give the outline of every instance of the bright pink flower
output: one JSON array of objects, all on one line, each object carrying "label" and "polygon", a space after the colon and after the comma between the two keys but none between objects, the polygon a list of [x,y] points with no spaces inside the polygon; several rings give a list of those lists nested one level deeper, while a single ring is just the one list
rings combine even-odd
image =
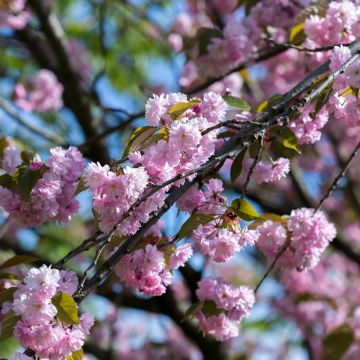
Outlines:
[{"label": "bright pink flower", "polygon": [[345,46],[336,46],[333,51],[332,55],[331,56],[331,61],[329,66],[332,71],[336,70],[342,65],[350,58],[351,54],[349,47]]},{"label": "bright pink flower", "polygon": [[22,347],[33,349],[40,358],[59,359],[65,358],[74,351],[79,350],[83,346],[85,338],[93,324],[93,319],[91,315],[87,314],[83,314],[80,318],[80,325],[75,325],[69,324],[58,316],[57,308],[52,304],[52,300],[55,294],[60,291],[64,291],[69,293],[73,292],[75,284],[77,281],[75,273],[68,271],[60,271],[44,265],[40,269],[33,268],[29,270],[24,280],[24,283],[20,285],[14,294],[14,298],[8,310],[14,310],[15,313],[20,316],[20,320],[15,324],[14,335]]},{"label": "bright pink flower", "polygon": [[301,208],[291,212],[290,217],[287,222],[287,227],[291,234],[291,247],[295,248],[294,259],[294,265],[299,269],[315,267],[319,261],[322,254],[329,244],[336,236],[336,231],[334,225],[328,222],[323,212],[319,211],[315,212],[314,209]]},{"label": "bright pink flower", "polygon": [[282,157],[272,162],[268,161],[260,161],[257,163],[253,173],[253,178],[258,182],[262,182],[269,183],[279,181],[285,177],[289,173],[290,169],[290,163],[289,159],[283,158]]},{"label": "bright pink flower", "polygon": [[204,278],[198,284],[198,289],[196,293],[201,302],[211,301],[215,302],[217,309],[225,311],[219,315],[207,317],[201,310],[195,313],[195,315],[199,321],[200,326],[203,331],[213,336],[217,339],[223,341],[238,335],[238,324],[244,317],[248,317],[251,309],[255,301],[255,296],[253,290],[245,286],[238,287],[229,283],[222,278]]},{"label": "bright pink flower", "polygon": [[169,268],[172,269],[176,269],[180,267],[185,265],[185,263],[189,260],[193,253],[192,249],[191,244],[187,243],[179,246],[176,248],[174,253],[170,256],[169,263]]},{"label": "bright pink flower", "polygon": [[125,255],[118,264],[116,268],[116,273],[120,280],[128,286],[135,288],[149,296],[161,296],[166,290],[166,286],[171,283],[172,277],[165,265],[165,261],[164,254],[155,247],[157,246],[148,244],[144,249],[140,249],[130,254]]}]

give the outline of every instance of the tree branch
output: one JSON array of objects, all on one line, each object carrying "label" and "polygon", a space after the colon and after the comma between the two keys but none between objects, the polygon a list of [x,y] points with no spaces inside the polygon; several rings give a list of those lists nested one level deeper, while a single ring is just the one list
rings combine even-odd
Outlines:
[{"label": "tree branch", "polygon": [[0,96],[0,108],[18,123],[25,128],[34,134],[54,144],[58,145],[62,143],[63,139],[55,134],[41,128],[35,126],[28,122],[19,115],[15,108],[11,104],[11,103],[4,98]]},{"label": "tree branch", "polygon": [[[50,61],[51,56],[49,53],[49,49],[40,44],[35,43],[41,39],[43,41],[41,37],[35,35],[33,30],[28,26],[23,30],[17,32],[18,38],[26,43],[33,56],[39,63],[43,67],[47,68],[55,73],[64,86],[64,103],[72,110],[75,115],[87,138],[91,138],[97,135],[96,129],[93,125],[93,117],[91,111],[91,105],[89,96],[82,87],[80,76],[74,68],[71,62],[67,47],[67,40],[62,27],[56,15],[48,10],[43,4],[41,0],[28,0],[29,4],[40,20],[42,30],[45,34],[54,56]],[[106,147],[100,142],[97,142],[89,149],[88,156],[96,161],[104,163],[109,162],[109,158]]]}]

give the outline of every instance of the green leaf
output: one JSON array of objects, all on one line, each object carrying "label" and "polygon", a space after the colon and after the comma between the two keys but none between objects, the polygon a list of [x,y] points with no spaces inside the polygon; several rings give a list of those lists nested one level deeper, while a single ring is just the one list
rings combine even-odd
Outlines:
[{"label": "green leaf", "polygon": [[246,5],[245,6],[246,15],[249,15],[250,12],[252,7],[256,5],[259,1],[260,0],[239,0],[238,2],[238,6]]},{"label": "green leaf", "polygon": [[358,98],[359,98],[359,91],[360,89],[358,88],[356,88],[350,87],[351,90],[354,95]]},{"label": "green leaf", "polygon": [[253,142],[249,147],[249,153],[250,157],[254,159],[255,158],[256,158],[259,148],[260,144],[260,143],[261,142],[257,140]]},{"label": "green leaf", "polygon": [[36,154],[35,153],[35,152],[27,150],[23,150],[20,154],[20,157],[27,166],[34,158]]},{"label": "green leaf", "polygon": [[258,107],[256,111],[257,113],[261,112],[265,110],[270,110],[270,108],[276,104],[283,96],[282,94],[275,94],[267,100],[261,103]]},{"label": "green leaf", "polygon": [[77,307],[75,300],[68,294],[64,292],[59,292],[53,297],[52,302],[57,309],[58,312],[57,316],[60,320],[65,322],[69,324],[79,324],[80,322],[79,321]]},{"label": "green leaf", "polygon": [[315,114],[313,115],[316,115],[328,101],[332,92],[332,86],[329,86],[321,92],[320,96],[319,96],[315,106]]},{"label": "green leaf", "polygon": [[325,296],[318,295],[310,293],[300,293],[295,297],[294,302],[297,305],[304,302],[315,301],[322,301],[328,303],[328,305],[334,309],[338,308],[337,307],[337,304],[335,300],[329,297]]},{"label": "green leaf", "polygon": [[26,199],[28,198],[32,190],[40,177],[40,171],[38,170],[33,171],[28,168],[22,168],[16,182],[17,188],[16,186],[16,190],[22,194]]},{"label": "green leaf", "polygon": [[250,203],[244,199],[236,199],[232,202],[231,207],[231,209],[242,219],[246,221],[259,220],[263,220],[263,218],[258,214]]},{"label": "green leaf", "polygon": [[328,334],[327,334],[323,340],[323,349],[319,360],[341,360],[348,349],[354,341],[354,334],[352,329],[348,324],[344,324],[334,329]]},{"label": "green leaf", "polygon": [[304,22],[303,22],[296,25],[291,29],[289,38],[289,42],[294,45],[299,45],[305,41],[306,37],[304,30]]},{"label": "green leaf", "polygon": [[82,179],[81,177],[79,181],[74,195],[76,196],[77,195],[82,192],[87,190],[88,188],[85,184],[83,177]]},{"label": "green leaf", "polygon": [[17,287],[13,287],[9,288],[0,292],[0,308],[2,307],[3,303],[7,301],[11,301],[13,298],[13,296],[17,289]]},{"label": "green leaf", "polygon": [[7,187],[7,188],[9,187],[14,183],[14,179],[9,174],[5,174],[0,176],[0,186]]},{"label": "green leaf", "polygon": [[245,101],[237,97],[236,97],[229,95],[224,95],[223,98],[224,101],[231,107],[235,109],[246,111],[251,111],[251,106]]},{"label": "green leaf", "polygon": [[83,358],[83,350],[81,349],[79,350],[78,350],[74,352],[70,355],[66,357],[66,360],[82,360]]},{"label": "green leaf", "polygon": [[282,224],[286,222],[286,218],[283,217],[277,214],[271,213],[265,213],[261,216],[266,220],[272,220],[270,221],[278,222]]},{"label": "green leaf", "polygon": [[221,31],[215,28],[209,28],[203,27],[198,29],[194,39],[196,39],[198,43],[199,55],[200,56],[204,55],[208,53],[207,47],[211,42],[213,38],[221,38],[223,35]]},{"label": "green leaf", "polygon": [[258,106],[256,112],[259,113],[265,110],[268,106],[268,100],[267,100],[265,101],[264,101],[260,104]]},{"label": "green leaf", "polygon": [[285,218],[280,216],[280,215],[269,213],[264,213],[263,215],[262,213],[262,218],[263,219],[254,221],[254,222],[247,227],[250,229],[255,229],[262,224],[264,220],[269,220],[283,224],[287,221],[286,220]]},{"label": "green leaf", "polygon": [[190,216],[185,223],[184,223],[176,236],[179,240],[183,238],[188,237],[192,232],[194,230],[200,225],[205,224],[213,220],[215,216],[216,215],[208,214],[195,213]]},{"label": "green leaf", "polygon": [[164,255],[165,266],[168,267],[169,267],[170,256],[171,257],[174,253],[175,251],[175,247],[172,245],[168,245],[164,247],[166,248],[161,249]]},{"label": "green leaf", "polygon": [[10,273],[0,273],[0,279],[5,279],[16,280],[20,280],[20,279],[17,275]]},{"label": "green leaf", "polygon": [[300,154],[301,154],[301,150],[296,136],[290,128],[286,127],[285,127],[275,126],[277,127],[274,127],[270,130],[270,134],[276,137],[279,141],[286,149],[290,149],[295,151]]},{"label": "green leaf", "polygon": [[196,99],[195,99],[185,102],[180,102],[173,105],[172,106],[169,111],[169,113],[172,119],[175,120],[179,119],[184,112],[185,112],[194,106],[202,102],[201,101]]},{"label": "green leaf", "polygon": [[273,140],[271,144],[271,148],[275,155],[279,157],[285,157],[290,159],[296,155],[298,154],[298,152],[294,150],[286,148],[283,146],[282,141],[274,140]]},{"label": "green leaf", "polygon": [[247,149],[245,149],[239,153],[234,160],[232,164],[230,172],[231,182],[234,184],[237,179],[240,175],[241,174],[243,161],[247,151]]},{"label": "green leaf", "polygon": [[[0,138],[0,162],[2,161],[4,154],[4,152],[5,148],[9,146],[9,144],[6,137],[2,136]],[[0,164],[1,166],[1,162]]]},{"label": "green leaf", "polygon": [[15,314],[16,313],[12,310],[8,312],[7,312],[4,317],[1,323],[0,341],[3,341],[12,337],[13,335],[13,331],[16,324],[21,318],[20,316]]},{"label": "green leaf", "polygon": [[300,154],[301,154],[300,146],[297,139],[296,135],[287,127],[285,127],[280,133],[280,135],[283,140],[283,142],[282,143],[285,148],[294,150]]},{"label": "green leaf", "polygon": [[314,4],[310,6],[303,9],[297,16],[295,20],[295,24],[299,24],[305,22],[306,19],[313,15],[316,15],[320,17],[325,17],[327,11],[328,5],[328,0],[319,0]]},{"label": "green leaf", "polygon": [[226,311],[223,309],[219,309],[214,301],[210,300],[206,300],[202,308],[202,311],[206,317],[209,317],[214,315],[218,315]]},{"label": "green leaf", "polygon": [[14,266],[21,264],[30,263],[39,260],[39,258],[33,256],[25,255],[16,255],[11,258],[7,260],[0,265],[0,270],[3,270],[8,268]]},{"label": "green leaf", "polygon": [[131,135],[126,144],[123,155],[123,158],[127,157],[130,152],[139,151],[140,146],[142,145],[144,141],[157,131],[157,127],[151,126],[145,126],[143,127],[137,128]]},{"label": "green leaf", "polygon": [[182,321],[182,322],[191,317],[198,311],[201,310],[204,304],[204,301],[200,301],[193,303],[188,309],[185,313],[183,318]]}]

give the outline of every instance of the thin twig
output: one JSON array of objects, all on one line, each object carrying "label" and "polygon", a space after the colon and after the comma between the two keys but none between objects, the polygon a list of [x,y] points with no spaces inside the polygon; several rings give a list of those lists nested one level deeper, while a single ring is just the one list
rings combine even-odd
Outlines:
[{"label": "thin twig", "polygon": [[[284,109],[286,105],[291,103],[294,99],[312,85],[316,77],[328,70],[328,62],[317,69],[304,80],[297,85],[288,93],[269,111],[263,113],[261,119],[262,125],[247,124],[217,152],[211,160],[216,164],[215,160],[220,158],[236,150],[240,151],[258,138],[263,131],[277,123],[278,119],[290,113],[295,108],[292,106],[288,109]],[[187,181],[181,186],[172,190],[166,199],[164,204],[156,213],[152,215],[147,223],[142,225],[138,232],[123,242],[118,249],[96,272],[94,276],[85,283],[83,290],[77,297],[77,301],[81,302],[102,280],[108,276],[120,259],[138,243],[146,232],[178,199],[178,198],[194,184],[210,174],[213,169],[206,168],[207,170],[198,174],[192,181]],[[319,88],[324,85],[322,83],[319,87],[313,90],[306,100],[301,102],[301,106],[305,106],[306,103],[312,99],[319,93]],[[339,69],[330,75],[330,83],[338,75],[343,72],[345,67],[349,65],[349,61]],[[355,52],[359,51],[360,45],[360,40],[351,45],[351,49],[353,53],[352,57],[356,56]],[[91,244],[94,244],[94,239],[87,244],[83,245],[84,249],[88,249]],[[75,249],[72,253],[77,254],[82,252]],[[111,236],[112,232],[107,235],[103,235],[105,239]],[[291,95],[295,96],[292,99]]]},{"label": "thin twig", "polygon": [[[82,145],[78,146],[78,147],[80,151],[84,151],[89,148],[94,144],[98,142],[102,139],[115,132],[121,130],[125,128],[131,124],[134,119],[140,118],[144,116],[144,112],[140,112],[131,115],[124,121],[123,121],[117,125],[110,127],[101,133],[95,135],[87,139]],[[124,109],[123,112],[125,111]]]},{"label": "thin twig", "polygon": [[270,274],[275,267],[278,261],[283,254],[287,249],[289,244],[289,243],[288,239],[283,246],[277,254],[273,260],[269,267],[264,274],[255,288],[254,291],[255,295],[257,293],[260,287],[265,280]]},{"label": "thin twig", "polygon": [[272,38],[267,36],[263,38],[265,40],[276,46],[280,46],[280,45],[284,46],[289,49],[294,49],[303,52],[322,52],[331,50],[338,46],[345,46],[348,44],[337,44],[325,46],[314,48],[313,49],[288,43],[278,43]]},{"label": "thin twig", "polygon": [[344,168],[340,171],[334,179],[331,186],[329,187],[327,191],[322,198],[319,203],[315,210],[315,212],[316,212],[321,209],[326,199],[330,197],[337,186],[340,180],[344,177],[352,162],[358,153],[360,149],[360,140],[349,157],[345,164]]},{"label": "thin twig", "polygon": [[255,63],[263,61],[273,57],[287,50],[288,49],[284,46],[281,45],[277,47],[273,47],[260,51],[259,51],[258,55],[246,60],[236,67],[232,69],[225,74],[217,77],[212,78],[205,82],[186,91],[186,89],[184,92],[190,95],[197,93],[204,90],[213,84],[224,79],[225,77],[248,67]]},{"label": "thin twig", "polygon": [[106,234],[101,234],[89,238],[84,240],[81,245],[80,245],[71,251],[65,256],[56,263],[54,265],[55,268],[60,268],[67,262],[76,256],[84,252],[89,250],[96,245],[103,242],[107,240],[110,235]]},{"label": "thin twig", "polygon": [[93,260],[90,264],[85,271],[81,280],[78,287],[76,294],[80,292],[83,288],[85,282],[90,271],[96,266],[99,259],[103,251],[110,242],[113,234],[112,232],[111,236],[107,237],[106,241],[98,245],[98,250],[97,248],[96,254]]},{"label": "thin twig", "polygon": [[63,143],[63,139],[56,135],[42,128],[37,127],[28,122],[20,116],[16,109],[12,106],[10,102],[4,98],[0,96],[0,108],[18,123],[25,128],[31,132],[54,144],[60,145],[59,144]]},{"label": "thin twig", "polygon": [[260,137],[260,142],[259,142],[257,151],[254,159],[248,171],[245,182],[243,186],[240,198],[240,200],[244,199],[247,189],[249,183],[252,175],[259,160],[261,152],[263,148],[264,138],[264,132]]}]

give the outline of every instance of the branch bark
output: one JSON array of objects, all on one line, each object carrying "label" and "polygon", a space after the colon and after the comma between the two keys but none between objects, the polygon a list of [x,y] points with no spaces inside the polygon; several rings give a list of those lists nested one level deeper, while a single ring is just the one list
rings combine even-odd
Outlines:
[{"label": "branch bark", "polygon": [[[43,4],[41,0],[28,0],[29,4],[40,20],[41,28],[46,38],[46,40],[28,25],[24,30],[17,31],[16,35],[18,39],[26,44],[34,59],[38,62],[40,66],[53,71],[64,86],[64,94],[63,96],[65,105],[70,108],[76,117],[87,139],[92,138],[98,135],[93,122],[93,116],[91,112],[91,105],[90,96],[83,87],[79,73],[73,67],[67,48],[67,40],[59,20],[54,13],[50,12]],[[103,163],[109,162],[110,159],[106,147],[102,142],[98,141],[89,148],[86,155],[95,161]]]}]

